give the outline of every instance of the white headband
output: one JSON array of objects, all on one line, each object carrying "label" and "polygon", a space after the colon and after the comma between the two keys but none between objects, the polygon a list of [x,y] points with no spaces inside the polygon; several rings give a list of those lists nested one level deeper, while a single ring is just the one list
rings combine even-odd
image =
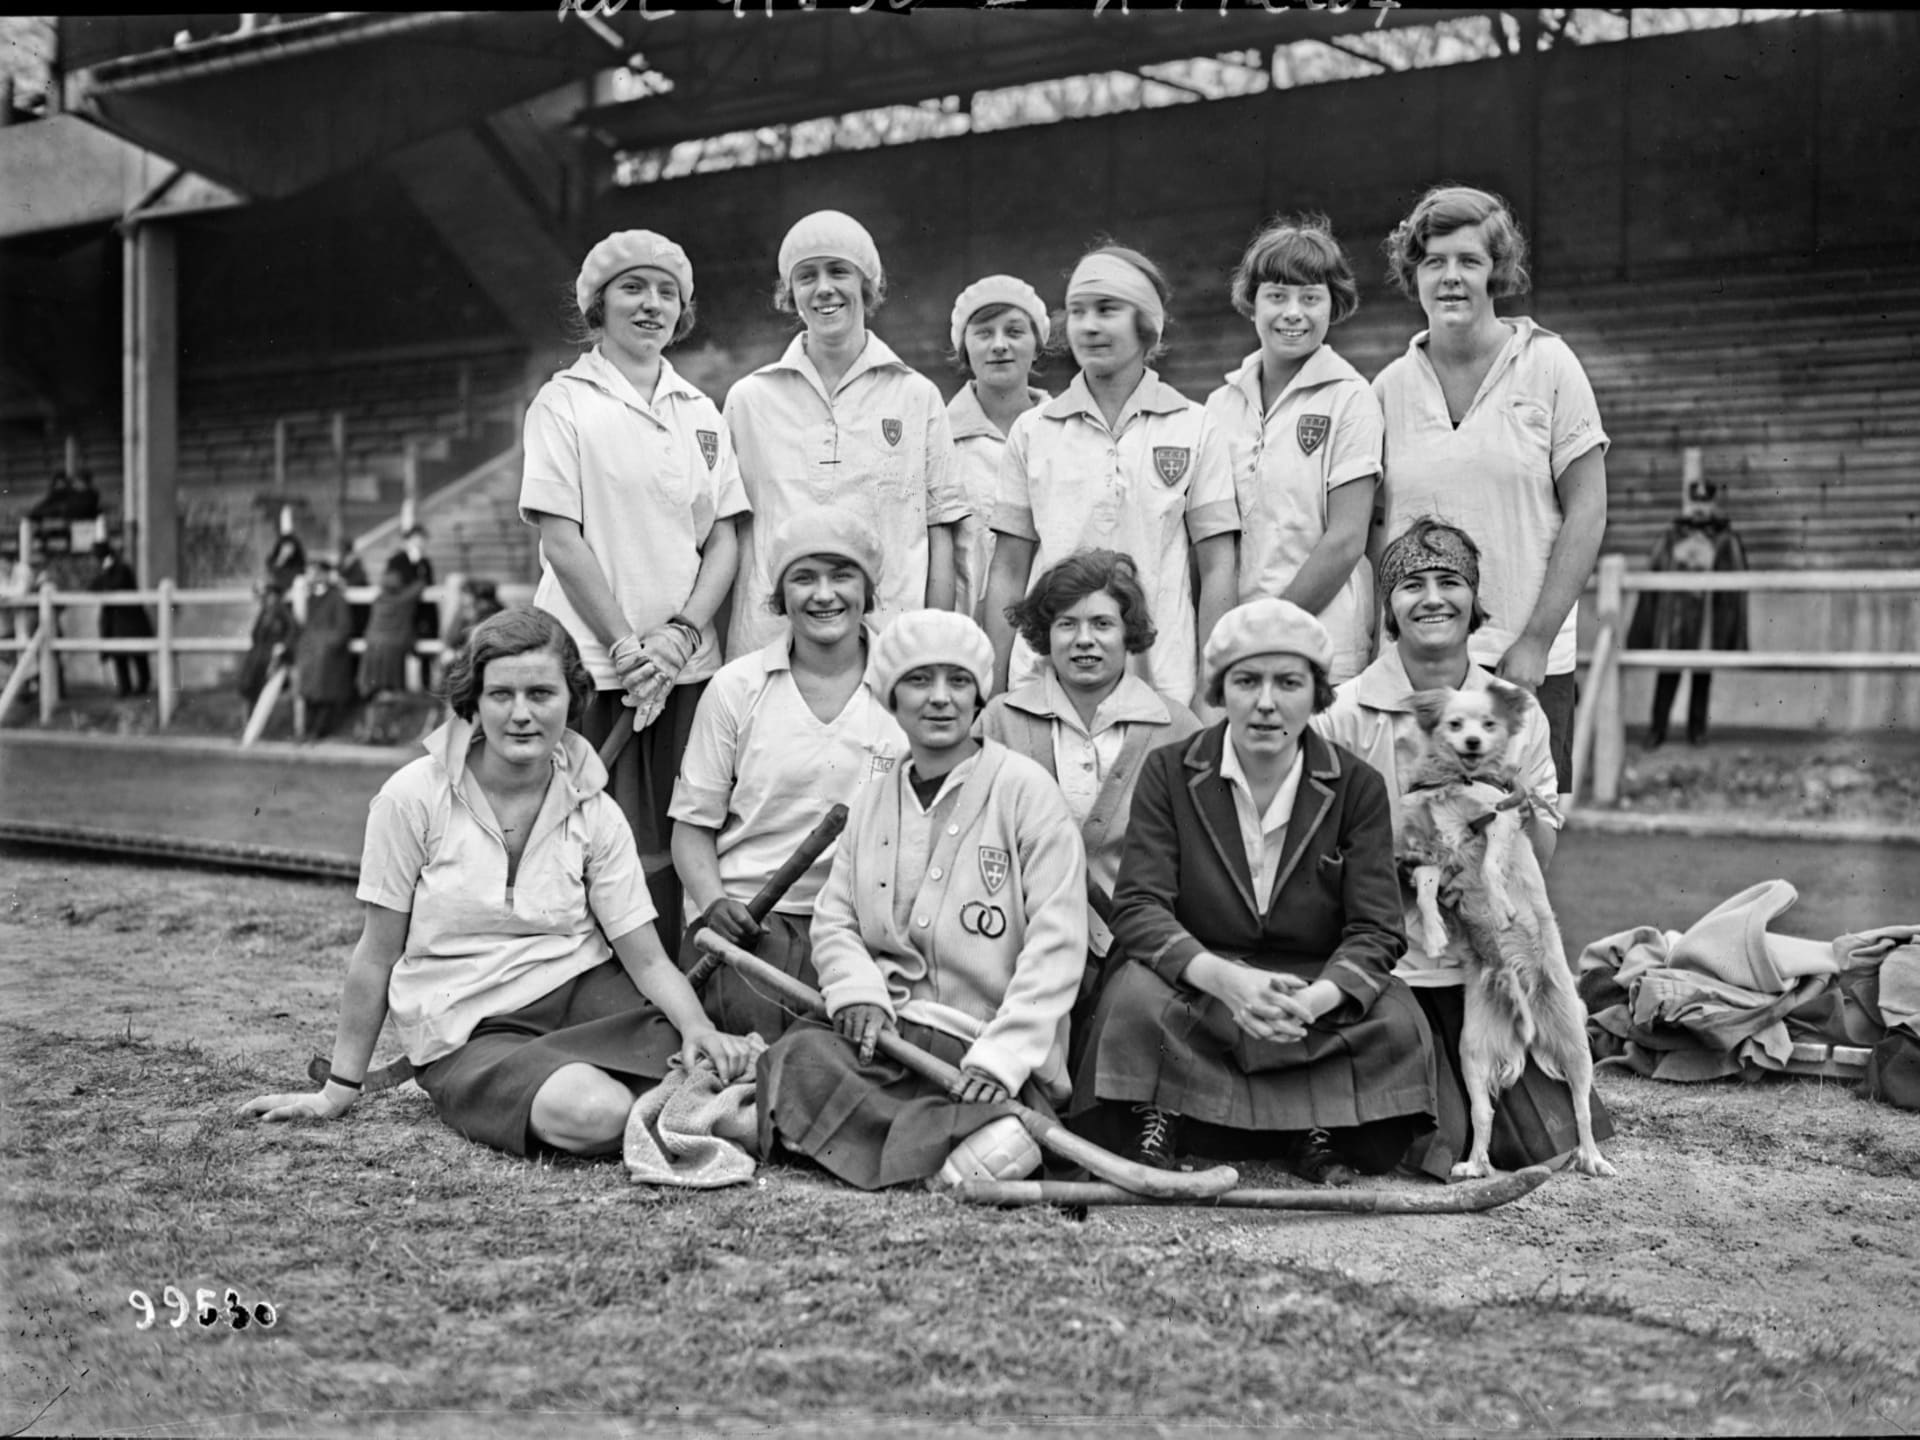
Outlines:
[{"label": "white headband", "polygon": [[950,318],[951,336],[955,353],[964,357],[964,334],[971,316],[985,307],[1000,304],[1010,305],[1027,315],[1033,323],[1041,347],[1046,344],[1050,334],[1050,323],[1044,303],[1032,286],[1013,276],[999,274],[980,279],[963,290],[955,301]]},{"label": "white headband", "polygon": [[1146,274],[1134,265],[1110,254],[1096,253],[1084,257],[1076,267],[1068,283],[1067,296],[1069,303],[1078,296],[1095,296],[1116,299],[1131,304],[1147,318],[1156,334],[1164,333],[1166,316],[1163,302]]}]

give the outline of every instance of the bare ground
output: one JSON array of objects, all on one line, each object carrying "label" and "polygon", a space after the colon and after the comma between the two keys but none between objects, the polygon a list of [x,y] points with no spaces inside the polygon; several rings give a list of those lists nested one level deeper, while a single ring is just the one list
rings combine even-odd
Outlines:
[{"label": "bare ground", "polygon": [[[515,1163],[450,1136],[412,1087],[372,1101],[342,1124],[257,1131],[230,1118],[246,1095],[298,1085],[306,1055],[326,1048],[357,911],[346,885],[0,854],[0,1176],[8,1289],[0,1357],[0,1427],[33,1433],[306,1434],[628,1433],[639,1420],[696,1433],[1227,1433],[1909,1433],[1920,1421],[1920,1117],[1868,1103],[1831,1081],[1675,1087],[1604,1071],[1599,1086],[1617,1121],[1614,1182],[1560,1175],[1525,1200],[1479,1216],[1350,1217],[1179,1210],[1103,1210],[1081,1225],[1049,1212],[974,1212],[926,1195],[860,1196],[784,1167],[735,1192],[657,1197],[629,1187],[617,1165]],[[135,1331],[129,1289],[235,1285],[282,1308],[272,1332]]]}]

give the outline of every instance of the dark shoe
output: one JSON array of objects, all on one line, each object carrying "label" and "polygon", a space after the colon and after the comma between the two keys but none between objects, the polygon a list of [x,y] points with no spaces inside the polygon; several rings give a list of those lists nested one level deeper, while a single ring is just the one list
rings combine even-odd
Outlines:
[{"label": "dark shoe", "polygon": [[1159,1169],[1172,1170],[1176,1168],[1176,1144],[1179,1118],[1175,1113],[1140,1103],[1132,1108],[1141,1122],[1141,1128],[1135,1141],[1128,1151],[1128,1158]]},{"label": "dark shoe", "polygon": [[1287,1165],[1293,1174],[1311,1184],[1338,1187],[1352,1186],[1359,1178],[1358,1173],[1341,1158],[1325,1130],[1315,1129],[1302,1133],[1288,1156]]}]

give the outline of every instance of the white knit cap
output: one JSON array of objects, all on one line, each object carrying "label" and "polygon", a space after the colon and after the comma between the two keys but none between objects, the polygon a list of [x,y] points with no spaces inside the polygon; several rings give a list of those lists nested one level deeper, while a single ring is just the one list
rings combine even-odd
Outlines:
[{"label": "white knit cap", "polygon": [[778,262],[779,274],[782,279],[790,279],[794,267],[803,260],[828,257],[846,260],[877,286],[881,283],[882,269],[877,247],[870,234],[861,223],[840,211],[821,210],[804,217],[789,230],[779,249]]},{"label": "white knit cap", "polygon": [[1331,666],[1332,650],[1329,634],[1318,619],[1293,602],[1267,596],[1232,608],[1217,622],[1204,649],[1205,686],[1210,690],[1216,679],[1238,661],[1262,654],[1295,654],[1315,663],[1324,674]]},{"label": "white knit cap", "polygon": [[1156,288],[1143,270],[1118,256],[1096,251],[1083,258],[1072,273],[1067,288],[1067,298],[1070,303],[1076,296],[1092,296],[1116,299],[1132,305],[1148,318],[1155,333],[1165,333],[1165,307]]},{"label": "white knit cap", "polygon": [[585,259],[576,282],[576,302],[583,317],[604,285],[627,270],[643,266],[657,268],[672,276],[681,289],[683,303],[692,299],[694,289],[692,267],[684,248],[665,237],[649,230],[629,230],[612,233],[594,246]]},{"label": "white knit cap", "polygon": [[1046,344],[1050,334],[1050,322],[1045,304],[1032,286],[1012,275],[996,274],[976,281],[961,292],[954,304],[949,322],[954,353],[964,356],[963,341],[968,322],[973,314],[985,307],[998,304],[1010,305],[1026,314],[1033,323],[1040,346]]},{"label": "white knit cap", "polygon": [[994,656],[991,642],[983,629],[970,618],[952,611],[924,609],[902,613],[888,625],[873,645],[866,679],[874,694],[891,708],[891,693],[901,677],[919,667],[937,664],[956,665],[970,672],[977,683],[979,699],[984,702],[992,691]]},{"label": "white knit cap", "polygon": [[786,571],[797,560],[816,555],[841,557],[852,561],[864,571],[871,586],[877,590],[883,563],[883,543],[868,521],[841,506],[821,505],[800,509],[776,526],[770,541],[768,570],[776,590],[783,582]]}]

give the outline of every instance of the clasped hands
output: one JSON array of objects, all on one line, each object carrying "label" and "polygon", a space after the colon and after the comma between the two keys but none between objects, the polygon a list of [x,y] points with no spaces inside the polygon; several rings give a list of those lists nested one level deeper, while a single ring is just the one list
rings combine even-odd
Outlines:
[{"label": "clasped hands", "polygon": [[[896,1028],[893,1019],[885,1007],[873,1004],[859,1003],[844,1007],[833,1015],[832,1022],[836,1032],[858,1048],[860,1063],[865,1064],[872,1060],[880,1035]],[[984,1072],[970,1067],[963,1067],[948,1091],[950,1097],[959,1103],[996,1103],[1009,1098],[1010,1093],[1005,1085]]]},{"label": "clasped hands", "polygon": [[1292,974],[1264,970],[1216,956],[1202,955],[1189,965],[1188,980],[1198,989],[1222,1003],[1239,1029],[1253,1038],[1277,1042],[1300,1041],[1318,1016],[1304,995],[1308,982]]},{"label": "clasped hands", "polygon": [[677,619],[655,627],[642,636],[630,634],[617,641],[608,652],[625,695],[622,703],[636,710],[634,729],[643,729],[657,719],[678,676],[700,646],[701,634]]}]

